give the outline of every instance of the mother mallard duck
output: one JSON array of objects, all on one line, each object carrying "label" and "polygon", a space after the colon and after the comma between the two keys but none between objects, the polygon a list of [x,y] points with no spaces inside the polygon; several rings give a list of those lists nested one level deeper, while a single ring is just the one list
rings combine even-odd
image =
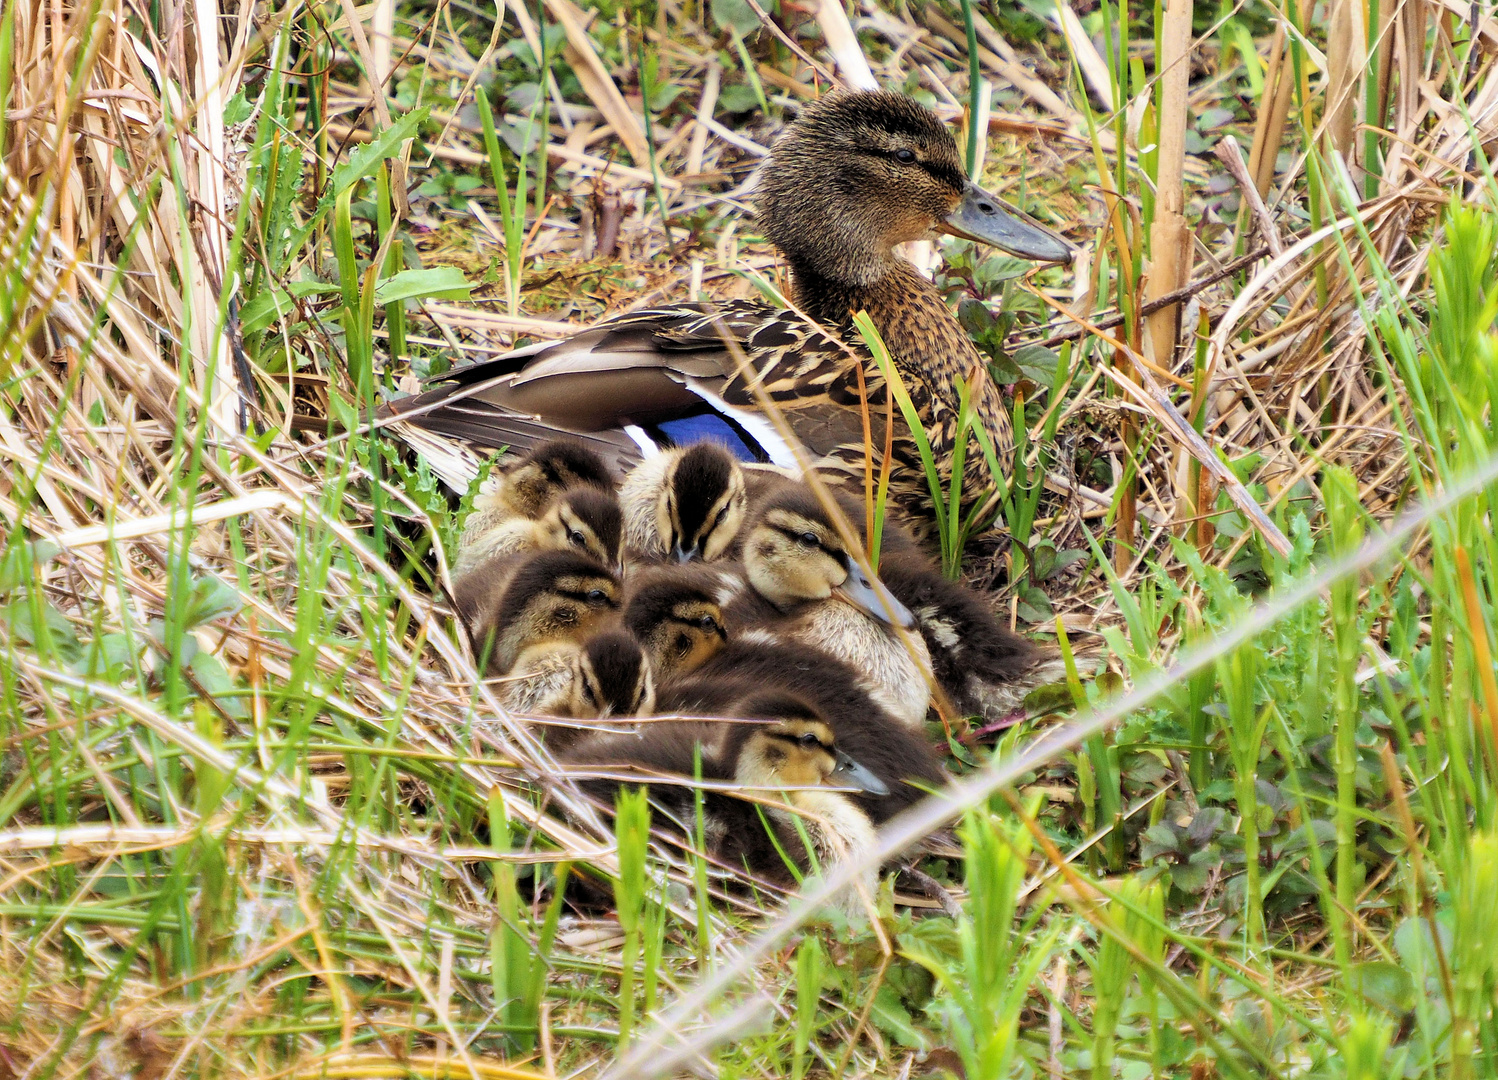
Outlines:
[{"label": "mother mallard duck", "polygon": [[[883,380],[852,325],[853,313],[868,311],[906,384],[939,463],[950,464],[957,424],[960,384],[976,385],[975,411],[1006,465],[1013,445],[1008,409],[997,387],[981,376],[983,360],[933,285],[895,251],[897,245],[946,233],[984,242],[1024,259],[1065,262],[1073,255],[1070,244],[974,184],[966,175],[953,137],[935,114],[903,94],[879,92],[834,92],[806,107],[775,143],[754,195],[760,228],[792,268],[794,310],[751,301],[675,304],[623,314],[562,341],[537,344],[448,372],[433,389],[391,403],[385,414],[400,423],[488,448],[524,448],[563,432],[581,436],[622,470],[665,447],[713,437],[745,460],[795,466],[790,449],[762,410],[765,397],[779,408],[796,436],[822,466],[863,478],[865,447],[859,372],[872,405],[874,453],[883,452]],[[897,409],[892,494],[909,508],[931,505],[926,481],[908,431]],[[980,453],[968,454],[967,494],[989,483]],[[404,428],[415,442],[427,437]]]}]

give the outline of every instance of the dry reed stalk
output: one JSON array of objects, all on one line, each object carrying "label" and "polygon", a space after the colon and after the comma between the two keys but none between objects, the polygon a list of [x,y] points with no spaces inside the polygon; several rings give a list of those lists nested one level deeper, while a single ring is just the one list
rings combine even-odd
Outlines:
[{"label": "dry reed stalk", "polygon": [[1332,0],[1329,11],[1326,54],[1326,85],[1324,110],[1322,120],[1328,152],[1339,153],[1350,168],[1354,168],[1358,160],[1354,136],[1361,99],[1360,88],[1366,73],[1368,35],[1364,0]]},{"label": "dry reed stalk", "polygon": [[564,50],[567,61],[590,99],[605,117],[629,153],[636,168],[649,168],[651,159],[641,120],[624,99],[597,53],[595,46],[585,30],[587,15],[569,0],[546,0],[547,6],[564,30],[567,40]]}]

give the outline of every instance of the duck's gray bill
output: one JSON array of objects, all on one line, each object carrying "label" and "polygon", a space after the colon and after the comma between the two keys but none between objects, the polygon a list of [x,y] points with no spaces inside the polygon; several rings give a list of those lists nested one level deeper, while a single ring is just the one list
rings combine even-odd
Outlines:
[{"label": "duck's gray bill", "polygon": [[673,549],[673,556],[677,563],[684,564],[693,560],[697,553],[696,547],[689,548],[685,547],[682,543],[678,542]]},{"label": "duck's gray bill", "polygon": [[916,621],[910,610],[893,595],[882,582],[863,571],[852,557],[848,556],[845,560],[847,576],[844,582],[833,591],[840,597],[879,620],[908,629],[915,627]]},{"label": "duck's gray bill", "polygon": [[830,778],[836,786],[851,787],[867,793],[879,796],[888,795],[891,789],[875,774],[839,749],[835,754],[836,763]]},{"label": "duck's gray bill", "polygon": [[1021,211],[974,184],[969,183],[958,206],[940,227],[941,231],[980,243],[986,243],[1018,257],[1043,262],[1069,263],[1074,256],[1075,249],[1068,241],[1037,223]]}]

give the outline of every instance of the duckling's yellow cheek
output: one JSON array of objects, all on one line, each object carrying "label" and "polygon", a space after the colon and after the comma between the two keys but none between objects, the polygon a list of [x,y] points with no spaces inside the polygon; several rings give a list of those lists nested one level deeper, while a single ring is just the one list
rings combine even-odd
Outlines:
[{"label": "duckling's yellow cheek", "polygon": [[668,554],[678,541],[675,510],[669,488],[658,499],[656,509],[656,526],[661,541]]}]

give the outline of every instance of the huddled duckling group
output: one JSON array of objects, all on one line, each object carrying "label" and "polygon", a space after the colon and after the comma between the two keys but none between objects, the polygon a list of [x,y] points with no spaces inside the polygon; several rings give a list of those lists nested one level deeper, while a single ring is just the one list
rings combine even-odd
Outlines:
[{"label": "huddled duckling group", "polygon": [[[855,525],[863,512],[835,515],[812,488],[778,468],[745,464],[716,442],[698,442],[648,458],[617,485],[602,459],[577,440],[549,440],[503,469],[469,515],[454,563],[454,598],[485,674],[496,678],[501,703],[516,713],[594,722],[545,728],[558,758],[598,777],[586,785],[608,805],[622,778],[649,779],[653,797],[668,817],[694,805],[686,776],[754,789],[765,798],[788,792],[765,816],[775,836],[766,835],[754,804],[712,790],[704,801],[710,856],[781,882],[811,867],[838,861],[872,844],[873,827],[944,783],[942,766],[923,729],[929,707],[942,697],[968,713],[993,712],[1010,681],[1031,663],[1029,645],[997,624],[979,598],[941,576],[910,539],[888,524],[878,577],[868,571]],[[654,716],[713,716],[712,721],[667,721],[606,725],[599,719]]]}]

